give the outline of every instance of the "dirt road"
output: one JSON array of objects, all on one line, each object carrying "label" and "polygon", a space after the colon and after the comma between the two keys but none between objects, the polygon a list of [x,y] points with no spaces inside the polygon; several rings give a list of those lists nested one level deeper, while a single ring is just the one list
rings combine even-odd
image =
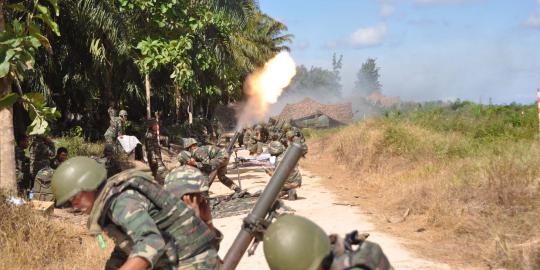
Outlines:
[{"label": "dirt road", "polygon": [[[356,229],[362,232],[370,233],[369,240],[379,243],[382,247],[395,269],[451,269],[448,265],[420,259],[400,245],[401,240],[377,231],[373,224],[368,221],[368,217],[362,213],[358,207],[340,205],[339,199],[322,185],[319,177],[303,170],[303,184],[298,193],[300,199],[296,201],[285,201],[286,206],[293,208],[296,214],[307,217],[317,223],[328,233],[338,233],[342,235]],[[213,222],[226,236],[221,245],[220,255],[223,257],[233,241],[240,228],[244,215],[217,219]],[[247,169],[242,169],[240,176],[242,180],[242,186],[252,192],[263,189],[269,178],[261,168],[251,167]],[[245,255],[237,269],[267,269],[261,243],[254,256],[249,257]],[[211,186],[211,192],[215,194],[224,194],[230,191],[217,181]],[[236,181],[236,169],[229,169],[229,176]],[[242,151],[241,155],[247,154]]]}]

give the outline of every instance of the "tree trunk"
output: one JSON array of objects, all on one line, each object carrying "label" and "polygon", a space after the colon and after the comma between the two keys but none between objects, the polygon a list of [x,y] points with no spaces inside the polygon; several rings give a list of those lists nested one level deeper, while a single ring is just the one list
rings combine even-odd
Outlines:
[{"label": "tree trunk", "polygon": [[176,121],[177,123],[180,121],[180,117],[181,109],[180,111],[181,103],[181,99],[180,90],[178,86],[176,86],[175,89],[175,109]]},{"label": "tree trunk", "polygon": [[188,123],[191,124],[193,123],[193,99],[190,95],[189,99],[188,112]]},{"label": "tree trunk", "polygon": [[151,119],[151,108],[150,91],[150,80],[148,72],[146,75],[145,73],[145,81],[146,95],[147,107],[146,105],[147,115],[147,119]]},{"label": "tree trunk", "polygon": [[[13,110],[11,106],[0,110],[0,130],[3,130],[0,133],[0,189],[3,189],[10,194],[16,194],[17,187],[16,183],[15,170],[14,136],[13,129]],[[11,84],[7,78],[2,78],[0,81],[0,97],[1,97],[11,92],[10,86]],[[3,7],[4,1],[0,0],[0,32],[5,30],[4,14]]]}]

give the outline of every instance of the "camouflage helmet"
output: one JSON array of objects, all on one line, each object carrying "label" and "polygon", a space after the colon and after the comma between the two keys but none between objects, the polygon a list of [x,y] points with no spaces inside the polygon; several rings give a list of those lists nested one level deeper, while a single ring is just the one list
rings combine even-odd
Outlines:
[{"label": "camouflage helmet", "polygon": [[183,145],[184,149],[186,149],[190,147],[195,144],[197,144],[197,140],[193,138],[187,138],[183,139]]},{"label": "camouflage helmet", "polygon": [[185,150],[181,152],[180,153],[177,158],[180,164],[183,165],[187,164],[187,163],[191,158],[191,153],[189,151],[185,151]]},{"label": "camouflage helmet", "polygon": [[263,126],[261,124],[257,124],[257,126],[256,124],[254,128],[255,130],[259,130],[263,129]]},{"label": "camouflage helmet", "polygon": [[126,110],[120,110],[119,115],[120,117],[124,116],[128,116],[128,114]]},{"label": "camouflage helmet", "polygon": [[63,204],[82,191],[94,191],[106,180],[107,172],[103,165],[88,157],[77,156],[67,160],[58,167],[53,175],[51,183],[52,191],[56,199],[56,205],[58,206]]},{"label": "camouflage helmet", "polygon": [[303,217],[292,215],[283,215],[271,224],[264,235],[263,242],[263,247],[265,258],[271,270],[314,270],[318,268],[325,257],[331,253],[331,246],[329,238],[323,230],[317,225],[311,221]]},{"label": "camouflage helmet", "polygon": [[289,130],[288,132],[287,130],[286,136],[289,140],[290,139],[294,137],[296,135],[294,131],[293,130]]},{"label": "camouflage helmet", "polygon": [[268,149],[268,151],[270,155],[275,156],[277,156],[285,152],[286,148],[285,147],[281,142],[277,141],[273,141],[269,144]]},{"label": "camouflage helmet", "polygon": [[180,197],[186,194],[195,193],[203,193],[208,192],[209,188],[209,182],[208,177],[204,174],[198,169],[194,167],[188,166],[182,166],[173,170],[166,176],[165,181],[165,189],[171,192],[176,196]]},{"label": "camouflage helmet", "polygon": [[290,123],[285,123],[284,125],[283,123],[282,129],[284,132],[288,132],[292,127]]}]

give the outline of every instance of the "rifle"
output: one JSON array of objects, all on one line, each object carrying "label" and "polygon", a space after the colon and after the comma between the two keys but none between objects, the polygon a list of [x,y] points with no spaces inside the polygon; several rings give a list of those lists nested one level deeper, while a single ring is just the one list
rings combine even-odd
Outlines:
[{"label": "rifle", "polygon": [[280,207],[280,202],[277,198],[283,186],[285,181],[302,155],[302,146],[296,143],[292,143],[285,155],[282,161],[276,169],[269,182],[260,196],[251,212],[244,218],[242,226],[232,245],[225,256],[221,270],[234,270],[238,264],[251,242],[255,237],[255,240],[248,254],[253,253],[265,230],[271,224],[272,220],[276,214],[276,210]]}]

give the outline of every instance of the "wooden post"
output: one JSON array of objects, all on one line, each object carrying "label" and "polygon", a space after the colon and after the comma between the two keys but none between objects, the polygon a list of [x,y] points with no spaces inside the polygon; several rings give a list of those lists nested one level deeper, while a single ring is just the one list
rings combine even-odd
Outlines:
[{"label": "wooden post", "polygon": [[149,75],[147,72],[145,75],[145,81],[146,95],[147,107],[146,105],[147,115],[147,119],[151,119],[151,108],[150,91],[150,80]]}]

